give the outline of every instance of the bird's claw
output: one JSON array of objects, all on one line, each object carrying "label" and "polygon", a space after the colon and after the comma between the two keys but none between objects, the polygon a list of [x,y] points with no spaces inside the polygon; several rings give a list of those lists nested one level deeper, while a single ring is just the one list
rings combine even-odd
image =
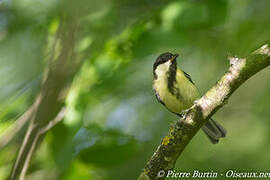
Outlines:
[{"label": "bird's claw", "polygon": [[187,110],[183,110],[179,115],[182,119],[185,119],[186,116],[189,111],[189,109],[185,109]]}]

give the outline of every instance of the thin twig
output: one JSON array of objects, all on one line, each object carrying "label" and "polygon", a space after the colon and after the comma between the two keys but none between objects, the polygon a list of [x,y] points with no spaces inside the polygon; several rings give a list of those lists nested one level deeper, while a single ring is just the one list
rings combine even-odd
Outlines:
[{"label": "thin twig", "polygon": [[20,116],[20,118],[15,121],[12,126],[8,128],[3,134],[0,139],[0,150],[4,149],[18,134],[23,128],[26,124],[31,118],[32,115],[34,111],[34,105],[32,105],[28,110],[23,113],[24,114]]},{"label": "thin twig", "polygon": [[48,131],[57,124],[62,121],[65,115],[66,109],[67,108],[63,107],[58,114],[53,120],[49,122],[49,124],[40,130],[40,134],[43,134],[47,132]]},{"label": "thin twig", "polygon": [[34,138],[33,143],[32,141],[31,147],[28,153],[27,152],[27,156],[25,160],[25,163],[22,169],[21,173],[19,177],[19,180],[24,180],[24,178],[26,174],[28,167],[29,167],[31,158],[37,145],[39,138],[41,134],[39,131],[36,136]]},{"label": "thin twig", "polygon": [[[54,120],[63,107],[64,105],[63,100],[65,99],[65,95],[63,98],[63,92],[68,90],[76,71],[74,73],[73,69],[76,61],[73,51],[76,42],[74,35],[78,28],[78,26],[72,26],[73,23],[69,21],[66,21],[65,26],[62,30],[60,40],[61,40],[62,48],[60,53],[56,60],[52,64],[48,64],[47,70],[43,73],[43,80],[40,92],[36,99],[38,105],[36,111],[34,115],[31,119],[31,122],[26,134],[23,142],[21,146],[14,165],[11,171],[10,180],[16,179],[19,177],[23,179],[29,166],[30,161],[33,155],[35,150],[41,143],[48,130],[53,127],[54,123],[50,124],[50,121]],[[57,118],[56,124],[62,118]]]},{"label": "thin twig", "polygon": [[[21,173],[19,177],[20,180],[23,180],[26,174],[28,168],[30,164],[31,157],[33,156],[34,151],[38,144],[38,142],[41,136],[46,134],[47,130],[48,131],[62,120],[65,114],[65,108],[62,108],[57,115],[52,121],[50,121],[48,125],[38,131],[31,145],[31,147],[29,151],[25,160],[25,163],[22,169]],[[29,132],[31,132],[30,130]]]}]

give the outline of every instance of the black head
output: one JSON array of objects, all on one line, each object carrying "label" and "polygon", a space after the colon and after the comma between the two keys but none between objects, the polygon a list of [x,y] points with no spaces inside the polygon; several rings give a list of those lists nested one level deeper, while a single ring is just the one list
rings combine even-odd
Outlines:
[{"label": "black head", "polygon": [[170,60],[174,63],[176,63],[176,61],[175,61],[178,56],[178,54],[174,54],[167,52],[165,53],[164,53],[159,56],[158,57],[155,62],[153,66],[153,71],[155,71],[155,69],[156,69],[158,65],[165,63]]},{"label": "black head", "polygon": [[161,64],[165,63],[170,60],[172,62],[172,66],[173,64],[176,68],[177,61],[176,63],[176,59],[178,56],[178,54],[174,54],[167,52],[165,53],[164,53],[159,56],[158,57],[155,62],[153,66],[153,73],[155,77],[155,71],[157,67]]}]

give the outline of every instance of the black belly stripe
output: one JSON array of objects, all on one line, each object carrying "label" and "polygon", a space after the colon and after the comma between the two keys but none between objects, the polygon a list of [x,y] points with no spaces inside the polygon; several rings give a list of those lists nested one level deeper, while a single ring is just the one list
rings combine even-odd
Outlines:
[{"label": "black belly stripe", "polygon": [[183,100],[183,96],[182,96],[179,88],[174,88],[174,92],[177,99],[179,100]]},{"label": "black belly stripe", "polygon": [[168,86],[167,86],[170,93],[176,97],[177,99],[182,100],[183,98],[183,96],[181,94],[180,89],[175,86],[177,82],[176,79],[177,66],[176,63],[173,63],[170,67],[168,73]]},{"label": "black belly stripe", "polygon": [[175,85],[174,85],[176,82],[176,72],[177,68],[175,63],[173,64],[171,64],[169,68],[168,75],[167,73],[168,79],[168,85],[167,85],[169,92],[173,94],[174,96],[175,91],[174,89]]}]

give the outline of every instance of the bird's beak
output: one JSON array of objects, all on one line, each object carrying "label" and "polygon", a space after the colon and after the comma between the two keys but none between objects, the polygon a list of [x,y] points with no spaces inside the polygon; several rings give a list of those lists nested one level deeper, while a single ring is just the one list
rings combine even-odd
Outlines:
[{"label": "bird's beak", "polygon": [[179,55],[178,54],[174,54],[172,58],[169,60],[172,62],[174,62]]}]

